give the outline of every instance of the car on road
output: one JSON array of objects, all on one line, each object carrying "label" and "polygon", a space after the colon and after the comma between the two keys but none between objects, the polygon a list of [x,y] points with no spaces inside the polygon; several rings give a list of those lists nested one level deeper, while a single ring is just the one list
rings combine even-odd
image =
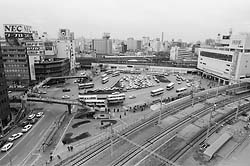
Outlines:
[{"label": "car on road", "polygon": [[61,91],[66,92],[70,92],[70,89],[69,88],[65,88]]},{"label": "car on road", "polygon": [[70,99],[70,96],[66,95],[64,95],[63,94],[62,99]]},{"label": "car on road", "polygon": [[30,114],[27,119],[29,120],[33,120],[31,119],[35,118],[36,115],[34,114]]},{"label": "car on road", "polygon": [[0,139],[0,148],[2,148],[7,142],[7,140],[6,139],[2,139],[1,141]]},{"label": "car on road", "polygon": [[135,95],[131,95],[130,97],[129,95],[129,99],[133,99],[137,97]]},{"label": "car on road", "polygon": [[35,118],[31,120],[30,124],[34,124],[40,119],[37,118]]},{"label": "car on road", "polygon": [[13,144],[14,143],[10,142],[6,144],[1,148],[2,153],[3,152],[7,152],[13,145]]},{"label": "car on road", "polygon": [[24,121],[19,125],[22,127],[23,127],[29,124],[29,122],[28,121]]},{"label": "car on road", "polygon": [[38,94],[47,94],[47,92],[45,91],[38,91]]},{"label": "car on road", "polygon": [[187,83],[186,85],[187,87],[191,87],[193,85],[191,83]]},{"label": "car on road", "polygon": [[179,81],[176,83],[180,84],[183,82]]},{"label": "car on road", "polygon": [[26,132],[30,130],[32,127],[32,125],[31,124],[24,126],[24,128],[22,130],[22,132]]},{"label": "car on road", "polygon": [[8,141],[13,141],[19,138],[24,134],[22,133],[18,133],[14,134],[8,138]]},{"label": "car on road", "polygon": [[36,115],[36,117],[40,118],[44,113],[42,112],[38,112]]}]

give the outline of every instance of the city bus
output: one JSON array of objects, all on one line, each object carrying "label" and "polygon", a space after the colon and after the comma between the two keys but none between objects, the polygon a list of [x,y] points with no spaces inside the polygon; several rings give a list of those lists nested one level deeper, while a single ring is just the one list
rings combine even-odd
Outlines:
[{"label": "city bus", "polygon": [[80,101],[90,100],[94,100],[92,99],[97,100],[97,95],[79,95],[78,97]]},{"label": "city bus", "polygon": [[170,83],[165,87],[167,88],[165,89],[170,90],[174,88],[174,83],[172,82]]},{"label": "city bus", "polygon": [[106,101],[104,100],[92,99],[88,99],[84,101],[85,104],[90,107],[106,107]]},{"label": "city bus", "polygon": [[152,90],[151,92],[151,96],[156,96],[164,93],[164,89],[163,88],[159,88],[155,90]]},{"label": "city bus", "polygon": [[121,103],[125,101],[125,94],[123,93],[119,93],[121,94],[112,94],[107,96],[107,102],[110,103]]},{"label": "city bus", "polygon": [[106,77],[102,79],[102,84],[104,84],[108,82],[110,80],[108,79],[110,78]]},{"label": "city bus", "polygon": [[182,92],[188,89],[185,87],[181,87],[183,88],[176,89],[177,94],[178,92]]},{"label": "city bus", "polygon": [[119,71],[115,71],[112,75],[112,77],[115,77],[120,75]]},{"label": "city bus", "polygon": [[107,77],[107,74],[104,74],[100,77],[104,78]]},{"label": "city bus", "polygon": [[78,89],[84,89],[93,88],[94,87],[94,83],[91,82],[89,83],[78,84]]}]

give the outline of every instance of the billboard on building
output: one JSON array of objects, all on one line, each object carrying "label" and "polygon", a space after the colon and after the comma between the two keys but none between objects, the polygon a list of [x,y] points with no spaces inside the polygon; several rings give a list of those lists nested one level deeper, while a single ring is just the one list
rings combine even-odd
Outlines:
[{"label": "billboard on building", "polygon": [[3,25],[4,29],[4,35],[7,42],[12,45],[20,45],[20,42],[23,40],[33,40],[32,27],[27,25],[19,24],[5,24]]},{"label": "billboard on building", "polygon": [[33,54],[37,55],[41,55],[41,54],[43,55],[45,50],[44,45],[44,43],[40,41],[34,41],[30,42],[26,42],[27,54],[30,55],[35,55]]},{"label": "billboard on building", "polygon": [[35,65],[34,67],[35,60],[35,56],[29,56],[29,62],[30,76],[31,81],[32,80],[36,80],[35,73]]},{"label": "billboard on building", "polygon": [[59,29],[59,39],[62,40],[69,40],[70,38],[70,33],[69,29]]}]

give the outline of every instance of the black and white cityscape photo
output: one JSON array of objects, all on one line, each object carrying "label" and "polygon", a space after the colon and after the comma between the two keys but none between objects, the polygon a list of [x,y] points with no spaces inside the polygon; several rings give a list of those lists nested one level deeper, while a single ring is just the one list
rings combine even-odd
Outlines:
[{"label": "black and white cityscape photo", "polygon": [[0,166],[250,166],[250,4],[250,0],[53,0],[0,0]]}]

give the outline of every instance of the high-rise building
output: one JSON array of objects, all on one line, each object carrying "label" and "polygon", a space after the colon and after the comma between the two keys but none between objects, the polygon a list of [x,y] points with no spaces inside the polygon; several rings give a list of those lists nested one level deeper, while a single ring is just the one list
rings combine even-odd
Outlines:
[{"label": "high-rise building", "polygon": [[108,55],[112,54],[112,40],[110,38],[110,34],[108,33],[104,33],[103,38],[101,39],[96,39],[92,40],[92,45],[93,49],[96,53],[97,54],[103,54]]},{"label": "high-rise building", "polygon": [[128,38],[127,41],[127,49],[130,51],[138,51],[142,49],[142,41],[140,40],[134,40],[134,38]]},{"label": "high-rise building", "polygon": [[192,50],[190,48],[190,50],[186,48],[180,48],[176,46],[175,46],[171,48],[170,53],[170,60],[175,61],[180,61],[186,58],[188,58],[192,56],[193,56]]},{"label": "high-rise building", "polygon": [[[11,119],[10,109],[9,102],[7,86],[7,81],[6,83],[4,68],[3,59],[1,51],[1,44],[0,46],[0,104],[1,102],[0,107],[0,130],[1,130],[3,129],[1,128],[7,125],[7,124]],[[3,131],[1,131],[0,132],[1,133]]]}]

